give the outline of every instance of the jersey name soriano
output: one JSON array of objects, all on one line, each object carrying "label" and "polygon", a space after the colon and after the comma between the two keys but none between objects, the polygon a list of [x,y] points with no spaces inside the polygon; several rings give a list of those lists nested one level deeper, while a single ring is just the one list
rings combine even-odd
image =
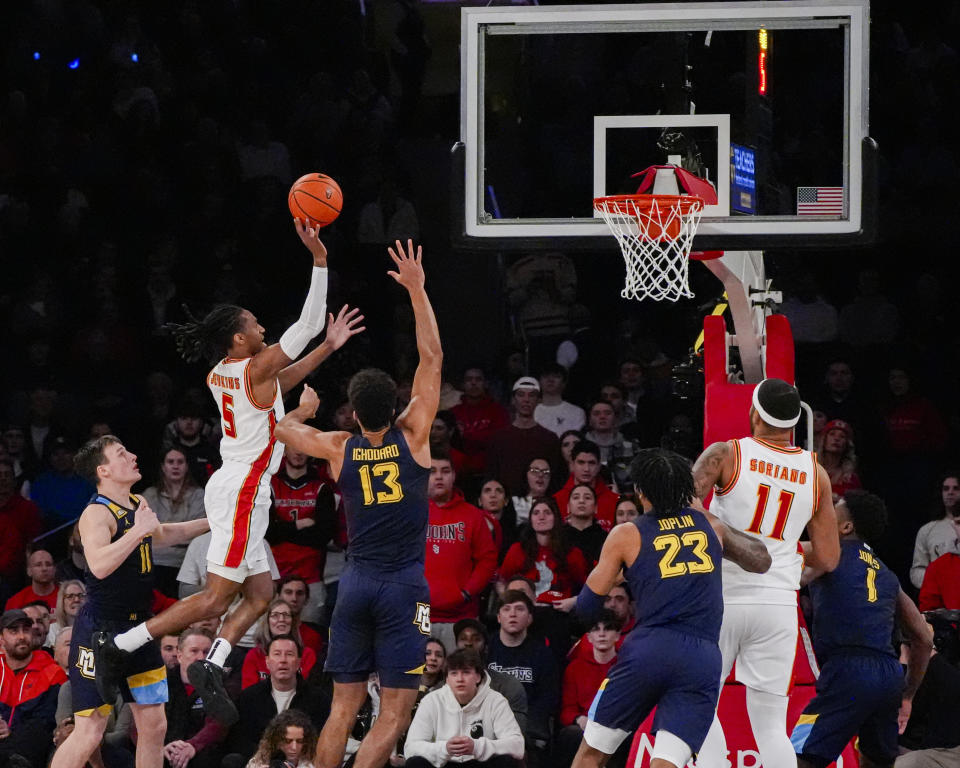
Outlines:
[{"label": "jersey name soriano", "polygon": [[626,570],[625,575],[636,604],[637,627],[662,627],[717,642],[723,617],[723,602],[720,565],[723,547],[707,518],[701,512],[687,508],[673,515],[660,517],[653,512],[642,514],[632,522],[640,531],[641,547],[636,559]]},{"label": "jersey name soriano", "polygon": [[716,491],[710,510],[729,526],[761,539],[772,557],[771,568],[764,574],[749,573],[730,561],[722,562],[724,601],[729,604],[771,604],[796,605],[803,560],[798,551],[798,541],[819,503],[819,488],[816,455],[797,447],[781,447],[749,436],[733,442],[735,470],[726,486]]},{"label": "jersey name soriano", "polygon": [[238,359],[226,358],[219,362],[207,376],[207,382],[221,415],[222,438],[220,444],[220,452],[223,462],[233,462],[260,468],[267,482],[277,470],[282,458],[282,445],[274,439],[274,430],[277,423],[285,414],[278,380],[273,403],[260,404],[254,399],[252,383],[249,378],[249,366],[253,357]]},{"label": "jersey name soriano", "polygon": [[[99,619],[126,621],[144,620],[150,616],[154,585],[152,536],[146,536],[113,572],[100,579],[87,569],[85,576],[87,591],[87,605]],[[107,508],[116,521],[116,531],[110,539],[110,544],[118,540],[136,523],[136,510],[140,503],[140,498],[132,493],[126,501],[126,506],[97,493],[90,501],[90,505],[99,504]]]},{"label": "jersey name soriano", "polygon": [[424,584],[424,563],[428,514],[427,488],[430,469],[419,465],[412,456],[403,433],[398,427],[391,427],[384,435],[380,446],[374,446],[362,435],[350,437],[346,443],[338,485],[343,496],[348,539],[347,558],[349,564],[380,579],[418,586]]},{"label": "jersey name soriano", "polygon": [[876,555],[869,545],[859,540],[842,540],[840,561],[836,569],[811,582],[809,588],[814,610],[813,635],[814,649],[821,666],[832,653],[845,652],[861,653],[871,651],[896,657],[892,642],[897,598],[900,588],[898,579]]}]

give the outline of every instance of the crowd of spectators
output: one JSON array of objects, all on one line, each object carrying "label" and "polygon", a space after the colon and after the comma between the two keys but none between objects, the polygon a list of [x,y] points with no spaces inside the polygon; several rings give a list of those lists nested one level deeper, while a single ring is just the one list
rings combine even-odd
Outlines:
[{"label": "crowd of spectators", "polygon": [[[72,469],[73,451],[89,437],[115,433],[139,456],[143,494],[163,522],[202,517],[204,484],[219,462],[219,426],[202,384],[205,371],[179,361],[163,326],[222,301],[255,307],[268,330],[281,328],[302,297],[303,276],[284,203],[286,187],[300,171],[321,169],[338,179],[353,202],[324,234],[332,264],[330,307],[348,301],[364,308],[370,330],[325,363],[312,382],[323,395],[321,425],[355,429],[344,386],[349,374],[368,362],[390,369],[407,394],[415,357],[410,320],[381,273],[382,245],[397,237],[421,237],[434,264],[448,257],[446,210],[423,190],[446,188],[447,179],[422,162],[431,146],[456,139],[455,101],[426,104],[421,87],[432,48],[414,0],[329,1],[320,13],[246,3],[104,3],[5,3],[0,14],[4,90],[0,96],[0,320],[8,331],[7,363],[0,371],[0,628],[3,671],[36,678],[29,701],[5,682],[0,688],[0,764],[41,766],[73,726],[64,666],[73,619],[85,598],[83,553],[73,524],[94,490]],[[508,254],[510,266],[483,285],[434,284],[450,370],[431,437],[430,526],[426,553],[438,642],[428,645],[423,705],[392,762],[436,761],[439,741],[491,765],[509,765],[524,751],[528,765],[565,765],[594,687],[633,621],[628,594],[616,587],[607,600],[612,612],[592,627],[576,627],[561,607],[580,588],[611,526],[638,514],[626,473],[636,449],[660,444],[696,456],[702,402],[674,394],[670,373],[696,333],[702,309],[684,305],[665,311],[615,301],[618,277],[561,254],[545,257],[557,296],[549,328],[531,315],[529,282],[517,281],[531,258]],[[960,609],[960,478],[957,344],[949,298],[956,266],[941,256],[957,239],[947,221],[958,171],[955,123],[957,52],[948,42],[960,19],[953,4],[931,3],[919,21],[878,5],[875,14],[871,130],[881,145],[881,243],[868,251],[826,255],[770,252],[767,259],[796,337],[799,387],[815,412],[814,445],[838,493],[861,486],[886,498],[892,525],[878,551],[925,610]],[[228,731],[208,718],[181,670],[207,652],[216,619],[159,640],[171,681],[166,758],[171,766],[269,766],[277,757],[306,768],[329,705],[324,639],[346,542],[340,494],[324,466],[288,450],[273,483],[275,502],[269,533],[279,597],[231,656],[229,681],[241,710],[241,724]],[[199,590],[205,581],[207,533],[187,546],[156,551],[155,611]],[[444,333],[485,289],[511,295],[500,317],[482,317],[486,347]],[[136,733],[121,705],[100,750],[105,768],[131,765]],[[475,707],[479,731],[450,745],[445,714],[453,698],[461,708]],[[376,717],[376,684],[371,682],[371,700],[355,737]]]}]

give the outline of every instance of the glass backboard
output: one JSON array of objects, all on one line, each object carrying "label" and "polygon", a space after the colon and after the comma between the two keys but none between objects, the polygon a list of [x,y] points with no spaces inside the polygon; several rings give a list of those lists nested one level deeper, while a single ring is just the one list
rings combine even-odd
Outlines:
[{"label": "glass backboard", "polygon": [[695,247],[759,248],[781,244],[840,244],[868,238],[873,216],[875,146],[868,136],[868,0],[845,2],[795,1],[463,8],[461,12],[461,159],[463,236],[478,245],[514,240],[524,246],[544,239],[609,237],[603,222],[592,214],[593,197],[635,192],[637,172],[680,156],[683,166],[710,180],[717,188],[717,204],[706,208]]}]

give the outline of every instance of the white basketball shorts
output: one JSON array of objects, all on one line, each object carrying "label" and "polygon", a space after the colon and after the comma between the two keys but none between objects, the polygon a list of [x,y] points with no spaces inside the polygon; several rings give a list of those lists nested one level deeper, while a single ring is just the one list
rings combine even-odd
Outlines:
[{"label": "white basketball shorts", "polygon": [[747,687],[776,695],[786,696],[790,689],[798,639],[797,606],[761,604],[725,604],[723,621],[719,641],[723,663],[721,683],[726,680],[735,661],[736,665],[735,678]]},{"label": "white basketball shorts", "polygon": [[237,463],[226,463],[210,477],[205,489],[204,502],[211,529],[211,540],[207,556],[209,572],[241,584],[248,577],[270,570],[264,543],[264,537],[268,526],[271,494],[270,474],[253,471],[250,466]]}]

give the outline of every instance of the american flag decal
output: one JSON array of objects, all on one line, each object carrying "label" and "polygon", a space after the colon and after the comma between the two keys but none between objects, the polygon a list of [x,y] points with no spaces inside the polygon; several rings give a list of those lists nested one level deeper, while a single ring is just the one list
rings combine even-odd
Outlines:
[{"label": "american flag decal", "polygon": [[843,215],[844,210],[843,187],[797,187],[797,216],[808,215],[822,216],[835,215]]}]

